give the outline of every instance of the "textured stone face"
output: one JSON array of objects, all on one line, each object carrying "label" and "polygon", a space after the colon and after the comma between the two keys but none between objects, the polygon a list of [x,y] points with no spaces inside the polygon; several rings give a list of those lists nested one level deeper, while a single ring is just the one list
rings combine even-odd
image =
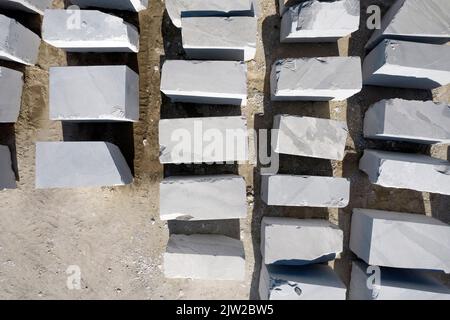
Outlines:
[{"label": "textured stone face", "polygon": [[418,154],[411,154],[390,152],[365,149],[364,155],[360,161],[359,168],[367,174],[371,183],[385,187],[409,189],[424,192],[437,193],[450,195],[450,162]]},{"label": "textured stone face", "polygon": [[272,265],[268,266],[263,264],[260,275],[259,292],[261,300],[346,300],[346,290],[345,286],[336,274],[329,266],[320,264],[308,266],[284,266]]},{"label": "textured stone face", "polygon": [[148,7],[148,0],[70,0],[73,4],[82,7],[96,7],[113,9],[120,10],[125,10],[138,12],[144,10]]},{"label": "textured stone face", "polygon": [[442,58],[450,56],[450,46],[444,45],[438,45],[392,40],[384,40],[371,51],[366,57],[363,64],[363,84],[368,85],[405,88],[425,89],[429,90],[450,83],[450,59]]},{"label": "textured stone face", "polygon": [[116,186],[128,184],[133,181],[133,177],[126,161],[118,147],[112,144],[103,142],[38,142],[36,145],[36,189],[55,188],[101,187],[106,186]]},{"label": "textured stone face", "polygon": [[182,19],[182,35],[183,47],[188,57],[192,59],[219,60],[239,60],[246,61],[251,60],[255,57],[256,51],[257,23],[257,18],[253,17],[188,17]]},{"label": "textured stone face", "polygon": [[12,61],[27,65],[35,65],[38,59],[40,43],[40,38],[35,34],[14,20],[0,14],[0,59]]},{"label": "textured stone face", "polygon": [[366,47],[370,49],[377,45],[381,40],[388,39],[403,40],[417,42],[434,43],[443,44],[450,40],[450,2],[447,0],[397,0],[391,7],[382,20],[381,29],[376,29],[368,42]]},{"label": "textured stone face", "polygon": [[19,10],[33,13],[37,13],[43,15],[45,9],[50,8],[53,0],[0,0],[0,8],[11,10]]},{"label": "textured stone face", "polygon": [[431,276],[426,272],[417,270],[407,269],[385,268],[380,268],[380,279],[379,288],[369,289],[366,284],[373,272],[366,273],[369,266],[361,261],[352,262],[352,268],[349,295],[350,300],[450,300],[450,290],[444,285]]},{"label": "textured stone face", "polygon": [[161,220],[186,220],[191,221],[206,220],[238,219],[247,217],[247,209],[246,186],[245,180],[241,177],[236,175],[217,175],[213,176],[170,177],[163,180],[160,184],[160,214]]},{"label": "textured stone face", "polygon": [[15,174],[12,168],[11,152],[7,146],[0,145],[0,191],[4,189],[16,189],[16,181]]},{"label": "textured stone face", "polygon": [[358,30],[360,21],[360,7],[359,0],[344,0],[328,2],[320,2],[315,0],[304,2],[294,7],[289,8],[282,16],[281,29],[281,42],[333,42]]},{"label": "textured stone face", "polygon": [[271,88],[272,100],[277,101],[319,101],[344,100],[358,93],[362,88],[361,62],[359,57],[323,57],[319,58],[310,58],[288,59],[280,60],[275,63],[272,68],[271,79]]},{"label": "textured stone face", "polygon": [[450,273],[450,226],[436,219],[422,215],[363,209],[353,209],[350,243],[350,249],[360,258],[370,265],[398,268],[440,270]]},{"label": "textured stone face", "polygon": [[433,143],[450,143],[450,106],[442,103],[435,103],[431,101],[411,101],[399,99],[392,99],[390,100],[383,100],[378,102],[369,108],[365,115],[364,124],[364,135],[366,138],[388,140],[407,141],[426,144]]},{"label": "textured stone face", "polygon": [[123,19],[95,10],[81,10],[76,14],[79,14],[79,21],[71,19],[74,10],[46,10],[44,16],[42,28],[43,40],[48,43],[56,47],[64,49],[69,52],[139,52],[139,35],[135,27],[123,21]]},{"label": "textured stone face", "polygon": [[97,120],[120,121],[139,121],[139,76],[133,71],[126,66],[86,66],[78,67],[72,66],[70,67],[56,67],[50,68],[50,94],[49,103],[51,120]]},{"label": "textured stone face", "polygon": [[305,265],[333,260],[342,251],[343,245],[343,232],[336,226],[325,220],[296,219],[290,218],[286,218],[264,217],[261,226],[261,250],[264,264],[299,265]]},{"label": "textured stone face", "polygon": [[23,86],[23,77],[22,73],[14,70],[3,67],[0,67],[0,123],[15,123],[17,120],[20,112],[22,92]]},{"label": "textured stone face", "polygon": [[287,154],[318,158],[338,160],[343,160],[346,141],[348,134],[348,129],[345,122],[316,118],[284,115],[278,115],[274,117],[274,128],[279,130],[272,135],[272,139],[276,153]]},{"label": "textured stone face", "polygon": [[186,278],[206,280],[231,280],[242,281],[245,277],[245,260],[243,244],[238,240],[220,235],[203,234],[187,235],[183,235],[171,234],[164,257],[164,273],[167,278]]},{"label": "textured stone face", "polygon": [[262,176],[261,189],[261,196],[263,201],[268,205],[281,206],[296,206],[319,207],[325,207],[342,208],[347,206],[349,201],[350,187],[350,183],[347,179],[341,178],[310,176],[304,176],[284,175],[280,175],[267,176],[269,175]]}]

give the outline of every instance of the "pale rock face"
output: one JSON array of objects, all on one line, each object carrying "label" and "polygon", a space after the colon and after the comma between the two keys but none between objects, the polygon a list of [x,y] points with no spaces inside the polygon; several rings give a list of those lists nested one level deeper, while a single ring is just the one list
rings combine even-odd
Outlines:
[{"label": "pale rock face", "polygon": [[10,69],[4,67],[0,67],[0,123],[15,123],[17,120],[20,112],[22,92],[23,88],[23,73]]},{"label": "pale rock face", "polygon": [[83,8],[88,7],[95,7],[113,9],[120,10],[124,10],[138,12],[144,10],[148,7],[148,0],[70,0],[72,4],[77,5]]},{"label": "pale rock face", "polygon": [[0,145],[0,191],[7,189],[16,189],[16,179],[15,174],[12,168],[11,153],[8,146]]},{"label": "pale rock face", "polygon": [[45,10],[52,6],[52,0],[0,0],[0,8],[11,10],[19,10],[38,14],[43,15]]}]

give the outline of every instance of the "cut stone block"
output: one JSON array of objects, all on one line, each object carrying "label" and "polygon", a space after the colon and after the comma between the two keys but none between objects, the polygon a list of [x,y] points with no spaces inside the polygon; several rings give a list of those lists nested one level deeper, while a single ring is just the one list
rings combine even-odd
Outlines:
[{"label": "cut stone block", "polygon": [[313,176],[300,176],[279,174],[277,175],[263,175],[261,183],[261,198],[266,204],[274,206],[297,206],[342,208],[347,206],[349,202],[350,186],[350,182],[344,178],[340,178]]},{"label": "cut stone block", "polygon": [[43,21],[42,32],[44,41],[58,48],[61,48],[69,52],[139,52],[139,34],[135,27],[127,23],[121,18],[95,10],[80,10],[79,13],[79,26],[75,25],[76,21],[72,21],[70,17],[74,14],[72,10],[58,10],[46,10]]},{"label": "cut stone block", "polygon": [[238,116],[233,117],[215,117],[172,119],[159,120],[159,128],[160,162],[164,164],[169,163],[204,163],[246,161],[248,160],[248,135],[246,122],[245,118]]},{"label": "cut stone block", "polygon": [[450,57],[450,46],[418,43],[393,40],[384,40],[367,55],[363,64],[363,83],[366,85],[421,89],[430,90],[450,83],[450,60],[442,57]]},{"label": "cut stone block", "polygon": [[343,248],[343,232],[335,225],[326,220],[301,219],[269,217],[263,217],[261,225],[261,250],[263,258],[263,263],[268,264],[295,265],[306,265],[334,260],[338,254],[342,252]]},{"label": "cut stone block", "polygon": [[119,10],[124,10],[138,12],[147,9],[149,0],[70,0],[71,4],[77,5],[83,8],[88,7],[95,7],[112,9]]},{"label": "cut stone block", "polygon": [[260,275],[259,292],[261,300],[346,300],[346,287],[335,273],[329,266],[320,264],[308,266],[285,266],[273,265],[267,266],[263,264]]},{"label": "cut stone block", "polygon": [[450,274],[450,226],[436,219],[423,215],[375,210],[363,209],[353,209],[350,242],[350,249],[360,258],[370,265],[399,268],[441,270]]},{"label": "cut stone block", "polygon": [[12,167],[11,153],[8,146],[0,145],[0,191],[6,189],[16,189],[16,179],[15,174]]},{"label": "cut stone block", "polygon": [[168,14],[172,22],[176,27],[181,28],[182,26],[182,17],[208,17],[215,16],[219,17],[242,16],[248,16],[250,17],[257,16],[258,12],[258,7],[257,0],[226,0],[228,1],[220,0],[166,0],[165,3]]},{"label": "cut stone block", "polygon": [[20,24],[16,21],[0,14],[0,59],[16,62],[27,65],[35,65],[38,59],[40,43],[41,41],[39,37],[31,31]]},{"label": "cut stone block", "polygon": [[306,0],[278,0],[279,6],[279,13],[281,17],[290,7],[291,7],[305,1]]},{"label": "cut stone block", "polygon": [[361,91],[362,87],[361,62],[359,57],[325,57],[323,58],[311,58],[285,59],[277,61],[272,67],[271,80],[271,93],[273,101],[319,101],[344,100],[356,94]]},{"label": "cut stone block", "polygon": [[368,265],[360,261],[352,263],[352,268],[349,295],[349,300],[450,300],[450,289],[448,288],[426,272],[417,270],[389,268],[380,268],[380,283],[371,289],[368,289],[367,282],[372,283],[372,280],[368,278],[374,274],[371,272],[367,273]]},{"label": "cut stone block", "polygon": [[86,120],[109,121],[139,121],[139,76],[133,71],[126,66],[73,66],[69,67],[54,67],[50,68],[50,91],[49,98],[50,120],[65,120],[82,121]]},{"label": "cut stone block", "polygon": [[23,77],[22,73],[14,70],[3,67],[0,67],[0,123],[15,123],[17,120],[20,112],[22,92],[23,88]]},{"label": "cut stone block", "polygon": [[274,117],[274,123],[273,128],[277,130],[272,134],[272,142],[275,152],[282,154],[286,154],[318,158],[337,160],[343,160],[345,153],[345,146],[348,134],[348,130],[346,122],[332,120],[307,117],[284,115],[278,115]]},{"label": "cut stone block", "polygon": [[36,142],[36,189],[55,188],[101,187],[106,186],[118,186],[132,183],[133,177],[126,161],[118,147],[110,143],[104,142]]},{"label": "cut stone block", "polygon": [[343,0],[328,2],[322,2],[314,0],[303,2],[295,7],[291,7],[283,14],[281,24],[281,42],[285,43],[292,42],[333,42],[358,30],[360,21],[360,7],[359,0]]},{"label": "cut stone block", "polygon": [[437,193],[450,195],[450,163],[447,161],[419,154],[413,154],[390,152],[366,149],[358,167],[367,174],[371,183],[385,187],[409,189],[424,192]]},{"label": "cut stone block", "polygon": [[381,41],[385,39],[403,40],[417,42],[444,44],[450,40],[450,2],[447,0],[397,0],[391,7],[382,20],[380,29],[376,29],[367,44],[366,48],[371,49]]},{"label": "cut stone block", "polygon": [[204,220],[238,219],[247,217],[247,209],[246,186],[245,180],[241,177],[236,175],[215,175],[213,176],[206,176],[172,177],[164,179],[160,184],[160,214],[161,220],[187,220],[191,221]]},{"label": "cut stone block", "polygon": [[52,7],[52,0],[0,0],[0,8],[10,10],[19,10],[33,13],[37,13],[43,16],[45,9]]},{"label": "cut stone block", "polygon": [[406,141],[425,144],[442,143],[450,144],[450,106],[442,103],[435,103],[431,101],[410,101],[399,99],[393,99],[389,100],[383,100],[378,102],[369,108],[365,115],[364,124],[364,137],[372,139]]},{"label": "cut stone block", "polygon": [[185,235],[171,234],[164,257],[164,273],[166,278],[184,278],[208,280],[231,280],[242,281],[245,277],[245,257],[243,244],[238,240],[221,235],[209,235],[205,234]]},{"label": "cut stone block", "polygon": [[203,104],[226,104],[244,106],[247,100],[247,68],[244,62],[224,61],[197,61],[175,60],[169,60],[164,63],[162,70],[161,91],[166,95],[174,102],[198,103]]},{"label": "cut stone block", "polygon": [[186,18],[182,18],[182,37],[183,47],[188,57],[192,59],[229,60],[242,60],[246,61],[254,59],[256,52],[257,24],[257,18],[253,17],[190,17]]}]

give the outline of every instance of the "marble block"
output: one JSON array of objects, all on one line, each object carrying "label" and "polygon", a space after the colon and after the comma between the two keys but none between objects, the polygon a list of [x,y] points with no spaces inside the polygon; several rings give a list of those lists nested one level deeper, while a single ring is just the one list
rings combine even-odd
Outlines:
[{"label": "marble block", "polygon": [[23,73],[4,67],[0,67],[0,123],[14,123],[17,121],[20,111],[22,94],[23,86]]},{"label": "marble block", "polygon": [[44,14],[44,10],[51,7],[53,0],[0,0],[0,8],[10,10],[18,10],[32,13],[36,13],[42,15]]},{"label": "marble block", "polygon": [[0,145],[0,191],[7,189],[16,189],[16,179],[15,174],[12,167],[11,153],[8,146]]},{"label": "marble block", "polygon": [[137,12],[147,9],[149,0],[70,0],[72,4],[77,5],[83,8],[88,7],[95,7],[111,9],[119,10],[123,10]]}]

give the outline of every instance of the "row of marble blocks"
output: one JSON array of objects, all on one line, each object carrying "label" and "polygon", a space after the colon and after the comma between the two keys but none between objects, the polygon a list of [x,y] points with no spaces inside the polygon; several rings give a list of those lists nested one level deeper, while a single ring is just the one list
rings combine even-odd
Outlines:
[{"label": "row of marble blocks", "polygon": [[[95,7],[113,9],[117,10],[140,11],[145,9],[148,5],[148,0],[70,0],[71,3],[80,7]],[[51,8],[53,0],[2,0],[0,3],[0,8],[10,10],[19,10],[43,15],[45,10]]]}]

